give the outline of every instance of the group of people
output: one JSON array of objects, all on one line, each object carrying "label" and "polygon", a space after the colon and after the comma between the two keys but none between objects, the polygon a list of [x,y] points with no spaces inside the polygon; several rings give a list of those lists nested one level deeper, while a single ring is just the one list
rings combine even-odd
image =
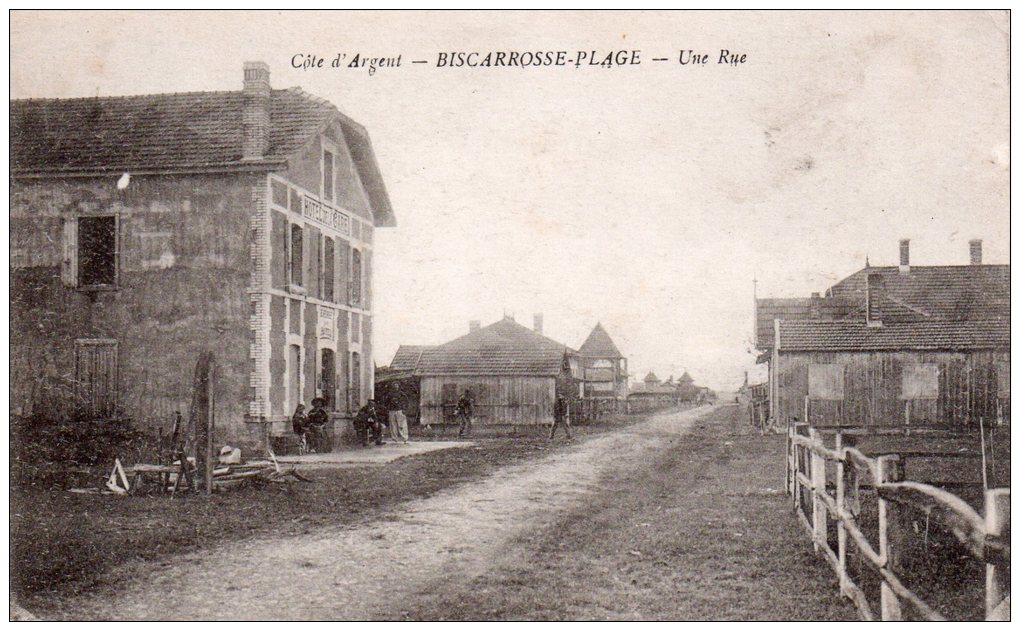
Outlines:
[{"label": "group of people", "polygon": [[[383,438],[387,427],[394,442],[408,443],[408,429],[407,418],[399,408],[383,409],[373,399],[369,399],[353,419],[355,433],[362,446],[386,444]],[[301,440],[302,452],[329,452],[329,440],[325,430],[330,418],[325,408],[327,400],[317,396],[312,402],[312,409],[306,413],[304,403],[298,405],[292,418],[293,431]],[[460,423],[459,437],[470,436],[474,411],[474,395],[469,387],[463,391],[455,406],[455,413]],[[558,394],[554,403],[554,419],[549,438],[553,439],[558,429],[563,427],[568,439],[572,438],[570,420],[570,404],[562,394]]]},{"label": "group of people", "polygon": [[388,427],[392,439],[396,442],[408,443],[408,427],[406,415],[398,408],[386,409],[386,418],[384,419],[384,410],[377,405],[374,399],[369,399],[367,403],[359,410],[353,421],[356,434],[362,446],[368,446],[371,441],[376,445],[384,445],[384,432]]},{"label": "group of people", "polygon": [[330,452],[328,435],[326,433],[326,427],[329,422],[329,415],[325,409],[327,403],[324,398],[317,397],[312,400],[312,409],[306,413],[304,403],[299,403],[292,417],[292,427],[294,432],[300,440],[302,453]]}]

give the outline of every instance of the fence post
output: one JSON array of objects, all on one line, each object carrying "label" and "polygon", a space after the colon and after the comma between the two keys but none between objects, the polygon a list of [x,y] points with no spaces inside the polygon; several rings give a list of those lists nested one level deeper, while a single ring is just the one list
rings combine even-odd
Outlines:
[{"label": "fence post", "polygon": [[845,505],[845,455],[843,451],[843,440],[841,431],[836,431],[835,450],[839,459],[836,464],[836,504],[837,514],[836,519],[838,547],[837,551],[838,559],[838,575],[840,594],[848,596],[847,584],[846,555],[847,533],[843,518],[847,512]]},{"label": "fence post", "polygon": [[[889,538],[889,531],[893,506],[890,502],[881,498],[879,493],[878,503],[879,539],[879,554],[883,569],[890,570],[892,554]],[[883,578],[880,591],[881,605],[881,620],[902,620],[902,612],[899,600],[895,593]],[[878,460],[878,480],[875,484],[877,493],[881,484],[894,481],[896,477],[895,467],[898,456],[880,456]]]},{"label": "fence post", "polygon": [[[811,485],[812,497],[812,520],[814,548],[816,552],[820,550],[827,537],[827,509],[821,497],[826,488],[826,463],[824,458],[812,448],[810,452]],[[810,433],[811,438],[821,444],[823,437],[813,428]]]},{"label": "fence post", "polygon": [[[999,536],[1010,521],[1010,491],[1007,487],[985,491],[985,530],[987,535]],[[989,563],[986,567],[986,619],[996,619],[991,615],[1009,592],[1009,571]]]},{"label": "fence post", "polygon": [[786,469],[786,483],[788,492],[792,496],[794,492],[792,483],[793,479],[793,468],[794,464],[793,459],[793,447],[792,438],[793,430],[792,425],[788,425],[788,428],[786,442],[787,462]]}]

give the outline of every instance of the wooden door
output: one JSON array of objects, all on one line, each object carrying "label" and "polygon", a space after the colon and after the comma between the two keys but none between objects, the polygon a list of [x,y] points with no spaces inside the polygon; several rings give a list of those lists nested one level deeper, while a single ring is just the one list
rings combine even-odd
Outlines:
[{"label": "wooden door", "polygon": [[76,395],[79,406],[91,416],[111,416],[116,414],[118,401],[118,345],[116,340],[102,339],[80,339],[75,342],[75,375]]}]

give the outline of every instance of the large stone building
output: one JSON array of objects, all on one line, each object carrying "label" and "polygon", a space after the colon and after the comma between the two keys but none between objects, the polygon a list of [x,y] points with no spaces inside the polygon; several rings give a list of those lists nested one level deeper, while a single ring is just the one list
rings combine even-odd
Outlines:
[{"label": "large stone building", "polygon": [[255,443],[286,432],[295,404],[323,395],[338,412],[357,409],[372,393],[372,253],[374,228],[396,223],[366,130],[325,101],[296,88],[273,90],[265,63],[255,62],[244,65],[243,90],[118,97],[11,101],[11,398],[15,415],[45,408],[122,412],[149,426],[164,425],[172,410],[187,410],[193,370],[201,351],[212,350],[217,366],[214,394],[218,429],[225,435]]}]

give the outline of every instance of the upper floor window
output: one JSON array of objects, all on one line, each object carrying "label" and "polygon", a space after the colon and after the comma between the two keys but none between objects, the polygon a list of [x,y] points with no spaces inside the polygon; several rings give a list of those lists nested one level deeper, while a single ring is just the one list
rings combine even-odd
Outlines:
[{"label": "upper floor window", "polygon": [[325,201],[330,202],[334,202],[335,190],[334,163],[334,154],[327,149],[324,149],[322,159],[322,172],[323,178],[322,183],[323,191],[322,195]]},{"label": "upper floor window", "polygon": [[301,225],[296,224],[292,224],[290,234],[290,282],[292,285],[303,286],[303,229]]},{"label": "upper floor window", "polygon": [[323,277],[322,294],[322,299],[333,302],[335,301],[334,290],[335,268],[334,245],[334,241],[332,237],[326,236],[324,241],[322,279]]},{"label": "upper floor window", "polygon": [[65,222],[64,241],[64,281],[66,285],[88,288],[116,287],[118,283],[118,266],[119,248],[118,219],[116,215],[80,216]]},{"label": "upper floor window", "polygon": [[361,304],[362,280],[362,257],[360,249],[352,249],[352,269],[351,292],[351,304]]}]

